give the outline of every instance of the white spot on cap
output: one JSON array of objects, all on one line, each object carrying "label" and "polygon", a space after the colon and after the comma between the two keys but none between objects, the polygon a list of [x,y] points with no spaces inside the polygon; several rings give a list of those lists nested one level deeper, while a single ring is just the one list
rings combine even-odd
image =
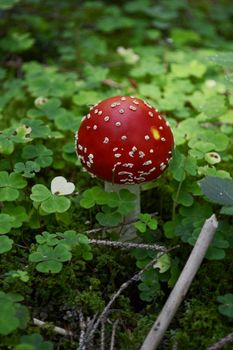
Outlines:
[{"label": "white spot on cap", "polygon": [[163,170],[166,168],[166,164],[162,163],[160,165],[160,169]]},{"label": "white spot on cap", "polygon": [[137,105],[139,105],[139,102],[136,100],[134,100],[133,103]]},{"label": "white spot on cap", "polygon": [[104,119],[105,122],[109,121],[110,117],[109,116],[105,116]]},{"label": "white spot on cap", "polygon": [[136,152],[137,151],[137,147],[135,146],[132,147],[132,152]]},{"label": "white spot on cap", "polygon": [[120,109],[119,112],[121,114],[125,113],[124,112],[124,109]]},{"label": "white spot on cap", "polygon": [[88,114],[87,115],[87,119],[90,119],[91,117],[90,113]]},{"label": "white spot on cap", "polygon": [[121,156],[121,154],[119,153],[117,153],[113,155],[117,158],[120,158]]},{"label": "white spot on cap", "polygon": [[87,147],[84,148],[84,153],[87,153]]},{"label": "white spot on cap", "polygon": [[134,156],[134,152],[130,151],[129,154],[129,156],[133,158]]},{"label": "white spot on cap", "polygon": [[103,143],[106,144],[109,142],[109,138],[107,137],[105,137]]},{"label": "white spot on cap", "polygon": [[163,136],[161,139],[162,142],[165,142],[166,140]]},{"label": "white spot on cap", "polygon": [[133,176],[133,173],[125,171],[122,171],[117,174],[119,175],[126,175]]},{"label": "white spot on cap", "polygon": [[81,119],[82,123],[85,119],[86,121],[86,116],[85,116]]},{"label": "white spot on cap", "polygon": [[127,137],[128,136],[125,135],[121,136],[121,140],[125,141],[126,139],[127,141]]},{"label": "white spot on cap", "polygon": [[94,112],[96,115],[98,113],[98,109],[95,109]]},{"label": "white spot on cap", "polygon": [[91,167],[91,163],[88,161],[87,160],[86,165],[89,167]]},{"label": "white spot on cap", "polygon": [[114,147],[116,148],[113,148],[113,152],[114,152],[118,150],[118,147]]},{"label": "white spot on cap", "polygon": [[143,151],[139,151],[139,156],[140,158],[144,158],[145,157],[145,153]]},{"label": "white spot on cap", "polygon": [[158,119],[162,120],[162,118],[159,114],[158,117]]},{"label": "white spot on cap", "polygon": [[150,153],[154,153],[154,149],[150,149],[149,153],[150,151]]},{"label": "white spot on cap", "polygon": [[163,130],[163,127],[161,126],[159,126],[159,130]]},{"label": "white spot on cap", "polygon": [[150,138],[150,136],[149,135],[145,135],[145,140],[149,140]]},{"label": "white spot on cap", "polygon": [[156,169],[156,167],[154,167],[150,169],[149,172],[150,173],[154,172]]},{"label": "white spot on cap", "polygon": [[117,122],[114,124],[118,127],[121,126],[121,122]]},{"label": "white spot on cap", "polygon": [[170,151],[167,153],[171,155],[172,153],[172,151]]},{"label": "white spot on cap", "polygon": [[98,115],[102,115],[103,111],[100,110],[98,113]]},{"label": "white spot on cap", "polygon": [[152,160],[149,160],[145,162],[144,161],[143,166],[150,165],[152,164]]},{"label": "white spot on cap", "polygon": [[90,126],[86,126],[86,128],[88,131],[91,127]]},{"label": "white spot on cap", "polygon": [[124,162],[123,167],[130,168],[131,168],[135,165],[132,163],[125,163]]},{"label": "white spot on cap", "polygon": [[148,113],[150,117],[153,117],[154,116],[153,112],[149,111]]},{"label": "white spot on cap", "polygon": [[138,109],[134,106],[130,105],[129,108],[131,110],[136,111]]},{"label": "white spot on cap", "polygon": [[126,97],[121,97],[121,100],[124,101],[126,100]]},{"label": "white spot on cap", "polygon": [[134,96],[129,96],[134,99],[136,97]]},{"label": "white spot on cap", "polygon": [[97,125],[94,125],[93,128],[93,130],[96,130],[97,129]]}]

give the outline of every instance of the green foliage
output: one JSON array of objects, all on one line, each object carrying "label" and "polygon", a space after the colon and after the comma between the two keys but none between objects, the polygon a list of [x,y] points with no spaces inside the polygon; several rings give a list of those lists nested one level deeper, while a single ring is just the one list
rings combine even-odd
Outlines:
[{"label": "green foliage", "polygon": [[36,333],[32,334],[23,336],[20,338],[21,344],[17,345],[14,349],[15,350],[53,350],[53,344],[49,341],[44,341],[41,335]]},{"label": "green foliage", "polygon": [[8,335],[8,334],[13,332],[15,329],[20,328],[25,328],[27,323],[29,319],[29,315],[28,311],[26,307],[20,304],[20,303],[23,299],[20,295],[12,294],[8,293],[0,292],[0,303],[1,307],[0,324],[0,334],[3,335]]},{"label": "green foliage", "polygon": [[[158,260],[154,266],[144,273],[137,287],[129,288],[117,301],[109,317],[113,321],[120,319],[116,332],[116,343],[118,349],[139,348],[145,335],[178,277],[206,219],[214,212],[218,215],[219,227],[206,256],[206,274],[196,276],[196,290],[190,290],[189,300],[183,307],[167,337],[170,342],[175,338],[183,350],[206,348],[227,333],[232,311],[232,299],[227,293],[232,282],[226,267],[232,264],[233,232],[232,228],[233,202],[232,184],[233,164],[232,160],[233,106],[232,2],[228,0],[213,3],[202,0],[188,2],[184,0],[164,1],[141,0],[113,1],[59,1],[54,9],[54,1],[48,0],[45,7],[39,0],[0,0],[0,24],[1,28],[0,51],[0,231],[1,276],[0,315],[1,350],[8,348],[26,350],[61,348],[72,350],[77,348],[76,340],[65,338],[58,340],[54,333],[48,334],[51,342],[46,341],[27,324],[29,318],[28,309],[35,315],[77,333],[77,310],[91,319],[96,312],[101,312],[111,296],[121,285],[156,256]],[[125,189],[115,192],[105,192],[100,181],[83,172],[75,151],[74,136],[84,115],[100,100],[115,95],[133,95],[146,100],[163,113],[172,127],[176,146],[168,169],[160,179],[141,186],[141,201],[142,213],[132,225],[137,231],[136,240],[144,243],[181,246],[167,255],[159,256],[156,252],[136,249],[131,253],[104,247],[91,247],[90,238],[118,240],[123,238],[118,227],[135,206],[135,196]],[[111,327],[109,323],[106,327],[106,340],[111,338]],[[93,346],[98,349],[99,341],[97,334]],[[204,284],[210,274],[209,284]]]},{"label": "green foliage", "polygon": [[218,296],[217,301],[222,304],[218,307],[219,312],[225,316],[232,318],[233,316],[233,294],[226,294],[223,296]]},{"label": "green foliage", "polygon": [[46,186],[38,184],[39,185],[34,185],[32,188],[32,193],[30,197],[34,202],[34,203],[39,204],[39,208],[44,212],[44,214],[58,213],[62,213],[68,210],[71,204],[69,199],[63,196],[54,195],[48,190]]}]

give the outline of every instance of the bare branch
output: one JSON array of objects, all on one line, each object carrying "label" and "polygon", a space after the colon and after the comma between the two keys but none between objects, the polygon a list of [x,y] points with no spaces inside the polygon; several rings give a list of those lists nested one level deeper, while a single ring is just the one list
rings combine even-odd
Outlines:
[{"label": "bare branch", "polygon": [[[70,331],[68,331],[60,327],[54,326],[53,331],[55,332],[53,333],[59,334],[63,336],[73,336],[73,333]],[[32,318],[34,319],[32,320],[34,324],[34,325],[42,327],[49,327],[49,325],[47,323],[36,318]]]},{"label": "bare branch", "polygon": [[111,341],[110,346],[110,350],[114,350],[115,340],[116,329],[119,322],[119,319],[117,319],[113,324],[112,330]]},{"label": "bare branch", "polygon": [[110,300],[94,324],[90,332],[86,337],[85,341],[82,347],[80,347],[76,350],[84,350],[83,346],[88,344],[90,342],[94,335],[102,319],[106,318],[107,315],[112,305],[122,292],[132,283],[139,280],[143,273],[149,268],[154,265],[159,258],[164,254],[169,252],[177,248],[177,246],[169,249],[168,248],[166,252],[161,253],[155,258],[149,262],[146,266],[127,281],[122,284],[119,289],[115,292]]},{"label": "bare branch", "polygon": [[137,243],[125,242],[115,241],[105,240],[89,239],[89,242],[90,244],[99,245],[109,246],[114,248],[127,249],[133,249],[138,248],[148,250],[153,250],[157,251],[166,252],[168,248],[165,247],[160,245],[154,244],[145,244]]},{"label": "bare branch", "polygon": [[221,349],[227,345],[233,342],[233,333],[231,333],[229,334],[223,338],[218,341],[218,342],[211,346],[206,349],[207,350],[219,350]]},{"label": "bare branch", "polygon": [[215,215],[213,215],[208,219],[206,220],[203,226],[199,236],[184,268],[183,269],[177,282],[158,317],[148,334],[140,350],[156,350],[159,345],[161,340],[177,310],[185,296],[188,290],[195,275],[199,268],[209,246],[212,240],[218,226],[218,223]]}]

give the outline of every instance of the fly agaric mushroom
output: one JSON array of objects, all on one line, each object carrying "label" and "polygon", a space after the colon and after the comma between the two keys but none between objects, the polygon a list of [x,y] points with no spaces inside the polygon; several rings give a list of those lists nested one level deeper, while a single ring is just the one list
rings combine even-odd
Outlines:
[{"label": "fly agaric mushroom", "polygon": [[139,184],[150,181],[159,177],[165,170],[171,158],[174,141],[171,129],[168,122],[159,114],[158,110],[153,107],[146,102],[138,98],[131,96],[114,96],[104,100],[91,107],[89,113],[83,117],[80,127],[76,135],[76,152],[81,162],[88,172],[106,181],[105,190],[110,191],[118,190],[121,188],[127,188],[137,195],[137,208],[134,217],[140,210]]}]

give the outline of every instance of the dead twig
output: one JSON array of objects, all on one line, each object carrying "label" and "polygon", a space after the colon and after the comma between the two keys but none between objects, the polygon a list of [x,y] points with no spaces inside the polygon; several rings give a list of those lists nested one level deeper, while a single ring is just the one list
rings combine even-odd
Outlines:
[{"label": "dead twig", "polygon": [[206,349],[207,350],[219,350],[226,346],[227,345],[233,342],[233,333],[231,333],[229,334],[223,338],[221,339],[216,343]]},{"label": "dead twig", "polygon": [[153,325],[142,345],[141,350],[156,350],[158,347],[169,325],[177,310],[185,296],[191,284],[194,277],[200,266],[202,261],[218,227],[218,223],[215,215],[213,215],[208,219],[206,220],[203,226],[198,238],[192,251],[173,289],[157,319]]},{"label": "dead twig", "polygon": [[86,346],[92,339],[94,335],[102,320],[105,319],[112,305],[124,290],[132,283],[138,281],[145,271],[156,263],[156,262],[162,255],[171,251],[177,248],[177,246],[171,248],[166,250],[166,252],[160,253],[157,257],[152,260],[142,269],[127,281],[122,284],[119,289],[115,292],[110,300],[94,324],[89,334],[87,335],[86,333],[86,338],[83,344],[84,345],[80,347],[76,350],[84,350],[83,346]]},{"label": "dead twig", "polygon": [[127,249],[134,249],[136,248],[148,250],[153,250],[157,251],[166,252],[168,248],[155,244],[145,244],[137,243],[125,242],[115,241],[105,240],[89,239],[89,242],[90,244],[99,245],[109,246],[114,248]]},{"label": "dead twig", "polygon": [[[65,336],[73,336],[73,333],[70,331],[68,331],[60,327],[54,326],[53,328],[53,332],[60,335]],[[34,325],[42,327],[50,327],[50,325],[45,322],[38,319],[37,318],[33,318],[33,320],[32,320]]]},{"label": "dead twig", "polygon": [[111,337],[110,350],[114,350],[115,341],[116,329],[119,322],[119,319],[117,319],[113,324]]}]

